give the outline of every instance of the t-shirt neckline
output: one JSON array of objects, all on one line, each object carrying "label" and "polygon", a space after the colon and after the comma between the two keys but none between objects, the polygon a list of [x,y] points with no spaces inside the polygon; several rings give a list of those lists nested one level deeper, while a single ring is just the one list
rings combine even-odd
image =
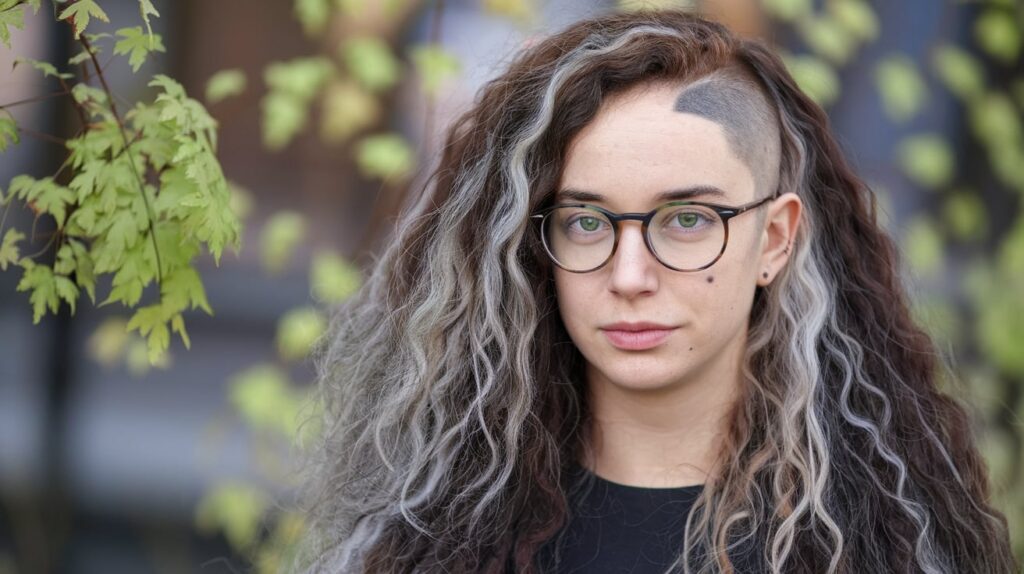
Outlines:
[{"label": "t-shirt neckline", "polygon": [[630,492],[652,492],[675,493],[682,493],[697,492],[703,489],[704,485],[703,483],[682,486],[670,487],[652,487],[629,485],[616,482],[605,478],[598,475],[583,465],[578,465],[583,472],[593,478],[598,483],[606,485],[607,487]]}]

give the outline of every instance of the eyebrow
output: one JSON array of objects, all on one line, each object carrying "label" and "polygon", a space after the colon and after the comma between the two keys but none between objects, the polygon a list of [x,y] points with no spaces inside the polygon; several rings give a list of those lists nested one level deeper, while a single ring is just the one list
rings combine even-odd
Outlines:
[{"label": "eyebrow", "polygon": [[[693,186],[665,191],[658,194],[654,199],[658,202],[663,202],[685,200],[703,196],[713,197],[723,199],[727,197],[724,191],[714,186],[708,185]],[[606,197],[596,193],[572,188],[564,188],[556,193],[556,201],[572,200],[584,202],[606,202]]]}]

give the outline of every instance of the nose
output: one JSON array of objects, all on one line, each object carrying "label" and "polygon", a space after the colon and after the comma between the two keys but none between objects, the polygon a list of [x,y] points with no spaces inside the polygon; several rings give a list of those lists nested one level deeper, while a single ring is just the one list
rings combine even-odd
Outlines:
[{"label": "nose", "polygon": [[660,264],[648,248],[644,240],[641,223],[637,221],[622,221],[617,248],[610,263],[611,273],[609,281],[609,289],[621,296],[628,298],[654,292],[658,286],[658,268]]}]

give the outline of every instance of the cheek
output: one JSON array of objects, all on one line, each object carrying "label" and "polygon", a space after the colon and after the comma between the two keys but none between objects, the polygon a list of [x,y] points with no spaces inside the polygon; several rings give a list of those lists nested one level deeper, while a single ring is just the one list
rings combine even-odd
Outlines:
[{"label": "cheek", "polygon": [[591,306],[588,310],[587,302],[595,301],[594,294],[590,293],[585,281],[581,281],[573,274],[560,269],[554,273],[555,289],[558,310],[563,322],[570,334],[574,334],[576,325],[582,324],[587,317],[593,315]]}]

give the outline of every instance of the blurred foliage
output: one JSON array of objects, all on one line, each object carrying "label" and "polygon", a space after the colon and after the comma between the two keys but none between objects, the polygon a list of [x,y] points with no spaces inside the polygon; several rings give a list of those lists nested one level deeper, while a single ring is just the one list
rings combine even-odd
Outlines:
[{"label": "blurred foliage", "polygon": [[[932,47],[924,63],[902,53],[883,54],[870,63],[882,109],[891,121],[901,126],[918,126],[913,121],[948,94],[962,109],[969,137],[951,141],[948,135],[915,129],[894,146],[894,162],[911,184],[930,192],[929,208],[902,223],[898,239],[909,267],[914,315],[935,339],[943,355],[949,350],[958,377],[965,382],[966,398],[978,420],[980,447],[990,469],[996,507],[1007,514],[1016,555],[1024,556],[1024,408],[1024,201],[1024,96],[1024,69],[1021,65],[1021,32],[1024,22],[1024,3],[1019,0],[986,0],[971,3],[947,2],[940,7],[954,20],[967,18],[971,38],[961,45],[948,39]],[[797,83],[826,109],[842,97],[841,67],[856,57],[857,42],[867,42],[884,33],[869,2],[858,0],[825,0],[819,10],[811,0],[762,0],[764,10],[795,31],[807,50],[784,58]],[[977,166],[961,165],[960,158],[973,146],[987,154],[990,181],[978,176]],[[967,272],[952,271],[967,266]]]}]

